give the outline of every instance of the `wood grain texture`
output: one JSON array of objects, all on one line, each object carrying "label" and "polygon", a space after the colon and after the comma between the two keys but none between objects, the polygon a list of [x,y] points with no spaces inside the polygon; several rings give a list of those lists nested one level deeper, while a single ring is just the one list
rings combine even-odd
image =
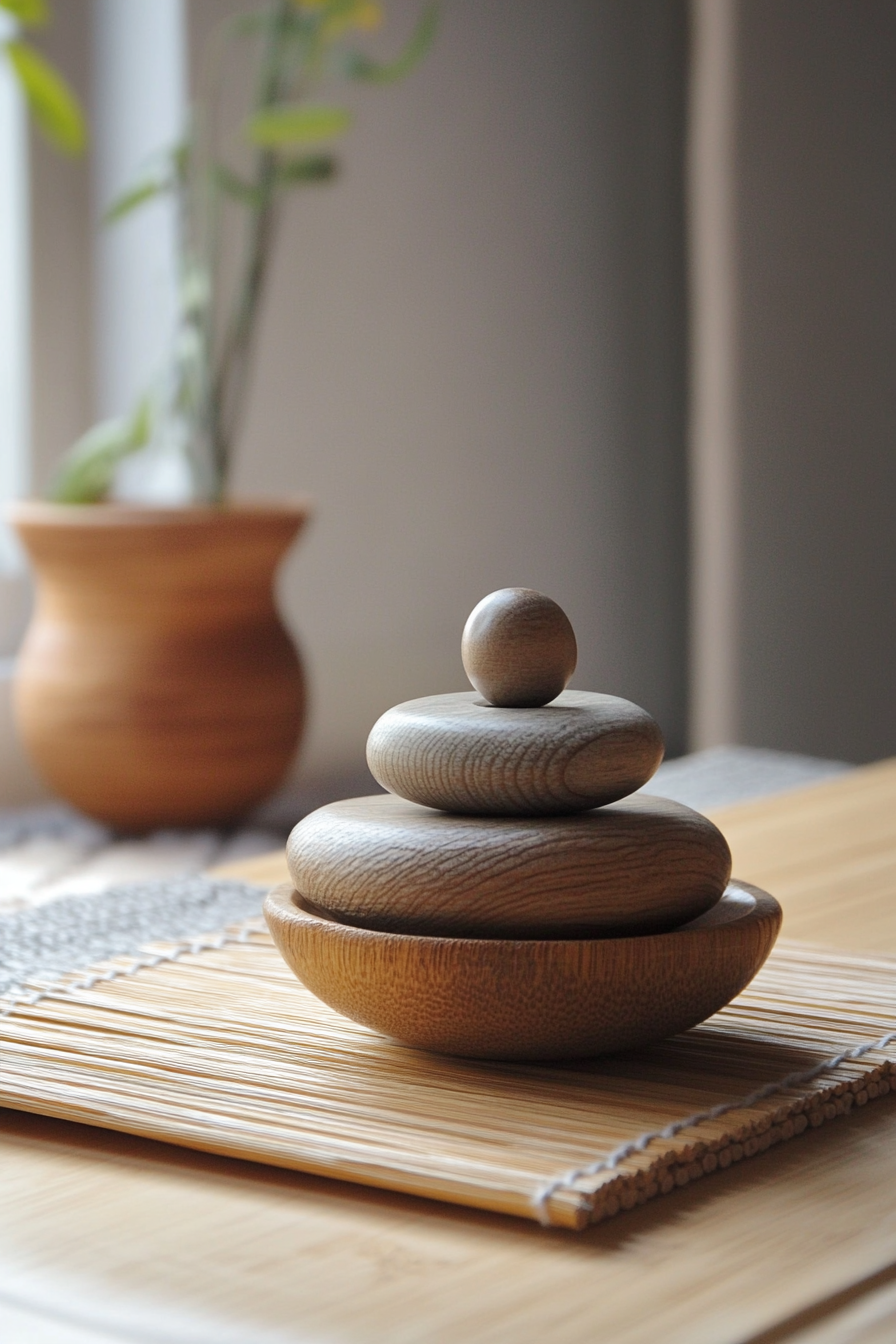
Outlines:
[{"label": "wood grain texture", "polygon": [[[0,1300],[0,1336],[6,1344],[65,1344],[146,1338],[220,1342],[332,1340],[345,1344],[587,1344],[736,1344],[896,1261],[896,1224],[891,1213],[896,1170],[896,1100],[888,1098],[747,1162],[580,1234],[544,1229],[522,1220],[274,1169],[34,1115],[0,1111],[0,1203],[6,1235],[0,1244],[0,1278],[35,1310],[30,1333]],[[82,1324],[74,1333],[46,1334],[48,1311]],[[802,1337],[786,1332],[774,1344],[803,1344]]]},{"label": "wood grain texture", "polygon": [[368,737],[367,758],[372,774],[383,787],[408,800],[447,811],[477,815],[517,816],[574,813],[613,802],[634,792],[651,778],[663,758],[664,745],[659,726],[645,710],[619,697],[579,691],[565,691],[548,706],[526,709],[498,707],[485,703],[475,691],[419,698],[392,708],[379,718]]},{"label": "wood grain texture", "polygon": [[[45,1306],[83,1320],[101,1303],[107,1335],[190,1333],[199,1318],[220,1341],[297,1334],[358,1344],[527,1344],[549,1339],[552,1344],[658,1344],[738,1344],[812,1309],[820,1321],[834,1293],[861,1290],[868,1277],[896,1263],[896,1100],[891,1096],[766,1154],[574,1237],[504,1217],[207,1155],[82,1125],[0,1110],[0,1198],[5,1236],[0,1244],[0,1278],[34,1305],[32,1339],[46,1327]],[[865,948],[896,947],[896,761],[774,800],[762,816],[754,804],[716,814],[756,871],[776,872],[787,882],[787,929],[798,920],[802,937]],[[265,884],[286,878],[284,851],[228,865],[222,873]],[[22,1325],[6,1302],[0,1304],[0,1338]],[[802,874],[824,883],[817,908]],[[776,1340],[796,1344],[798,1336],[785,1325]]]},{"label": "wood grain texture", "polygon": [[127,831],[235,820],[276,786],[293,757],[304,717],[304,682],[297,654],[275,608],[272,586],[277,566],[309,514],[305,504],[172,510],[28,503],[13,506],[12,520],[36,568],[37,606],[20,655],[14,692],[17,720],[27,752],[52,790],[88,814]]},{"label": "wood grain texture", "polygon": [[722,899],[697,921],[668,933],[638,937],[547,941],[416,937],[348,926],[310,908],[286,883],[267,896],[264,913],[278,950],[303,984],[338,1012],[411,1046],[448,1054],[487,1059],[542,1060],[585,1057],[647,1044],[686,1030],[722,1007],[752,979],[770,952],[781,926],[781,909],[773,898],[755,888],[731,885]]},{"label": "wood grain texture", "polygon": [[896,759],[858,769],[844,776],[785,795],[762,799],[715,812],[711,815],[729,839],[734,856],[734,871],[741,877],[773,891],[786,908],[788,936],[829,943],[840,948],[896,953]]},{"label": "wood grain texture", "polygon": [[[225,1333],[237,1321],[246,1340],[269,1331],[295,1334],[298,1319],[307,1333],[357,1344],[458,1344],[591,1343],[596,1337],[628,1344],[738,1344],[814,1308],[819,1322],[833,1293],[861,1290],[868,1276],[895,1264],[896,1102],[891,1096],[753,1160],[574,1237],[506,1218],[216,1158],[77,1125],[0,1112],[0,1200],[7,1237],[0,1249],[0,1271],[37,1301],[77,1308],[102,1301],[124,1326],[149,1328],[153,1308],[189,1323],[201,1314]],[[845,939],[844,946],[896,948],[896,803],[896,761],[776,799],[761,816],[755,803],[715,814],[756,869],[779,873],[788,884],[787,927],[797,918],[804,938]],[[283,850],[226,867],[226,874],[264,883],[286,878]],[[819,876],[825,887],[817,908],[801,873]],[[778,1344],[801,1338],[784,1326]],[[82,1298],[64,1295],[77,1282]],[[846,898],[836,906],[838,882]]]},{"label": "wood grain texture", "polygon": [[578,655],[575,634],[566,615],[556,602],[534,590],[523,588],[506,588],[492,593],[481,600],[469,615],[462,636],[462,660],[471,684],[493,705],[507,707],[535,707],[547,704],[563,690],[575,670]]},{"label": "wood grain texture", "polygon": [[386,794],[329,804],[306,817],[292,830],[286,850],[292,882],[308,901],[345,921],[378,929],[442,936],[557,938],[666,930],[700,915],[719,899],[731,874],[730,854],[723,836],[704,816],[669,800],[641,796],[567,818],[473,818],[441,813]]}]

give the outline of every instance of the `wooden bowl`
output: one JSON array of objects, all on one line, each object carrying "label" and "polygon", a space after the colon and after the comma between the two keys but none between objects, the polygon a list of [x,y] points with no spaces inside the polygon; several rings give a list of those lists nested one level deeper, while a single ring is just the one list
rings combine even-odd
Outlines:
[{"label": "wooden bowl", "polygon": [[544,1060],[583,1057],[639,1046],[674,1035],[706,1019],[737,995],[756,974],[773,946],[781,925],[781,910],[774,898],[754,887],[732,881],[717,905],[694,921],[671,932],[611,939],[523,940],[430,937],[378,931],[343,924],[309,906],[287,883],[276,888],[266,898],[264,912],[276,945],[293,972],[316,995],[339,1012],[408,1045],[452,1055],[505,1060]]}]

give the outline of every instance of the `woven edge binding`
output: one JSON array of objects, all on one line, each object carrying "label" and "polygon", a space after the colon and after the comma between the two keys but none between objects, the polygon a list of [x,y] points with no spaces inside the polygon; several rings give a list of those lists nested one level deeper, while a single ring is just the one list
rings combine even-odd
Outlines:
[{"label": "woven edge binding", "polygon": [[[787,1092],[816,1082],[821,1076],[887,1048],[896,1038],[896,1030],[881,1038],[830,1057],[809,1070],[793,1073],[736,1101],[720,1105],[642,1135],[587,1166],[569,1170],[539,1187],[532,1200],[535,1217],[545,1226],[568,1225],[569,1211],[551,1210],[551,1201],[574,1191],[580,1196],[574,1222],[578,1229],[599,1222],[681,1188],[695,1180],[757,1154],[850,1112],[854,1105],[862,1106],[896,1088],[896,1063],[886,1059],[859,1076],[822,1085],[809,1097],[802,1095],[772,1107],[762,1104]],[[704,1142],[698,1136],[702,1123],[757,1108],[766,1114],[747,1117],[726,1136]],[[650,1160],[645,1151],[658,1141],[675,1139],[690,1130],[697,1131],[682,1149],[663,1151]],[[620,1173],[618,1169],[628,1161],[636,1169]]]}]

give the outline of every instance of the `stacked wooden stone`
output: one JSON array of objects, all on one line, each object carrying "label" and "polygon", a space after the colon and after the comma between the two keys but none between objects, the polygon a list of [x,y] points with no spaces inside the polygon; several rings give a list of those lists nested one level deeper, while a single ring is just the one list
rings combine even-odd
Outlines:
[{"label": "stacked wooden stone", "polygon": [[506,589],[490,595],[474,609],[463,632],[462,655],[473,692],[427,697],[397,706],[379,718],[368,739],[369,768],[389,794],[334,803],[307,816],[292,832],[286,853],[295,889],[271,893],[265,911],[281,950],[308,986],[339,1009],[406,1041],[452,1052],[504,1057],[553,1057],[617,1048],[678,1031],[719,1008],[754,975],[776,937],[781,913],[772,898],[744,887],[728,889],[732,857],[723,836],[708,819],[673,801],[638,794],[664,756],[661,730],[646,711],[619,697],[564,689],[576,665],[576,640],[568,619],[556,603],[529,589]]}]

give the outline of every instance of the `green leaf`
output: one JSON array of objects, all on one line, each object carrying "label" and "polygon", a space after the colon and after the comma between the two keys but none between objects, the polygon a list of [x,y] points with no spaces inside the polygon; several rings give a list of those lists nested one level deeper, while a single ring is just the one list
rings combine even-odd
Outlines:
[{"label": "green leaf", "polygon": [[174,181],[179,185],[186,184],[193,153],[193,146],[191,137],[189,133],[170,148],[168,156]]},{"label": "green leaf", "polygon": [[[236,16],[224,25],[224,31],[228,36],[241,37],[255,37],[270,31],[272,23],[271,13],[263,11]],[[298,14],[279,14],[276,22],[286,34],[304,33],[309,31],[310,26],[306,17]]]},{"label": "green leaf", "polygon": [[152,406],[149,395],[143,397],[132,415],[98,423],[75,443],[64,459],[50,497],[57,503],[95,503],[105,499],[112,484],[116,468],[125,457],[146,445],[152,432]]},{"label": "green leaf", "polygon": [[326,44],[338,41],[351,29],[370,30],[379,26],[383,17],[382,10],[378,0],[324,0],[320,3],[311,3],[307,0],[293,0],[294,5],[310,24],[315,26]]},{"label": "green leaf", "polygon": [[379,63],[358,52],[350,53],[346,61],[346,73],[351,78],[368,82],[383,84],[395,82],[404,78],[417,66],[430,49],[438,27],[439,9],[437,5],[429,5],[423,12],[408,42],[395,60],[388,63]]},{"label": "green leaf", "polygon": [[182,312],[188,316],[201,316],[211,302],[211,285],[209,275],[205,266],[195,261],[189,261],[184,265],[180,285],[180,304]]},{"label": "green leaf", "polygon": [[237,36],[255,36],[262,31],[269,23],[268,15],[259,13],[235,16],[225,27],[227,34]]},{"label": "green leaf", "polygon": [[337,169],[336,161],[329,155],[313,155],[285,162],[278,168],[277,178],[279,183],[287,186],[313,182],[321,182],[330,180],[335,176]]},{"label": "green leaf", "polygon": [[245,181],[223,164],[215,164],[212,170],[214,182],[219,188],[234,199],[249,205],[256,206],[260,204],[262,199],[262,192],[256,187]]},{"label": "green leaf", "polygon": [[184,179],[189,146],[183,141],[163,153],[153,156],[150,162],[144,164],[134,181],[112,200],[103,215],[103,223],[110,224],[126,217],[149,201],[174,192]]},{"label": "green leaf", "polygon": [[329,106],[292,104],[261,109],[250,118],[246,128],[248,138],[258,146],[274,148],[293,143],[307,143],[330,138],[344,133],[351,124],[351,115],[347,109]]},{"label": "green leaf", "polygon": [[144,394],[137,405],[130,421],[131,449],[135,450],[146,445],[151,437],[153,422],[153,411],[152,400],[150,394]]},{"label": "green leaf", "polygon": [[157,181],[145,180],[134,184],[115,198],[103,214],[102,218],[104,223],[109,224],[116,222],[127,216],[147,202],[169,193],[171,189],[171,181]]},{"label": "green leaf", "polygon": [[64,80],[39,52],[19,40],[6,43],[6,51],[39,127],[47,138],[62,152],[72,155],[80,155],[86,144],[86,130],[83,116],[77,100]]},{"label": "green leaf", "polygon": [[50,18],[46,0],[0,0],[0,8],[9,13],[21,23],[27,26],[44,26]]}]

